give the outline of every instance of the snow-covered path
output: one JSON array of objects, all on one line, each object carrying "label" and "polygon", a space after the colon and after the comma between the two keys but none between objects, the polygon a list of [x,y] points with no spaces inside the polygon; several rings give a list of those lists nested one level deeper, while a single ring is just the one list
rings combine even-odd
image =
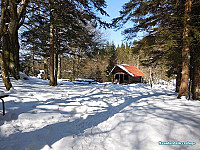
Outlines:
[{"label": "snow-covered path", "polygon": [[[6,104],[6,116],[0,116],[0,150],[37,150],[41,149],[46,150],[52,149],[57,150],[110,150],[148,150],[195,149],[200,149],[200,102],[182,100],[176,99],[176,95],[173,91],[171,86],[157,86],[152,89],[144,85],[116,85],[108,84],[104,89],[101,84],[89,85],[84,85],[62,84],[56,87],[52,87],[48,86],[48,82],[33,78],[26,80],[13,81],[15,90],[12,90],[10,96],[5,98]],[[183,142],[196,142],[189,145],[159,145],[159,142],[168,142],[166,141]],[[0,89],[4,89],[2,81],[0,82]]]}]

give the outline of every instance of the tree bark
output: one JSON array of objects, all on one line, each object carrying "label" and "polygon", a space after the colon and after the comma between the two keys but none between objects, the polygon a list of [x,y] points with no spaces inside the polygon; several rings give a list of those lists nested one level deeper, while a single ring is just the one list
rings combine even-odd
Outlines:
[{"label": "tree bark", "polygon": [[75,55],[72,59],[72,80],[75,80]]},{"label": "tree bark", "polygon": [[10,84],[9,73],[7,72],[10,72],[12,76],[16,79],[20,79],[19,72],[19,46],[18,35],[18,31],[20,27],[23,23],[25,18],[26,8],[29,2],[29,0],[24,0],[19,3],[18,1],[6,0],[7,1],[3,0],[1,2],[1,15],[0,34],[0,38],[4,37],[3,38],[3,45],[2,60],[2,74],[3,80],[7,90],[9,90],[12,86],[11,82]]},{"label": "tree bark", "polygon": [[14,41],[15,45],[14,43],[15,49],[14,47],[15,52],[14,50],[15,54],[14,52],[15,56],[14,54],[15,66],[16,66],[15,69],[16,75],[16,79],[20,79],[19,70],[20,70],[19,57],[19,50],[20,48],[18,35],[18,31],[17,29],[14,40],[16,41]]},{"label": "tree bark", "polygon": [[50,27],[50,70],[49,68],[50,74],[50,80],[49,84],[50,86],[54,86],[55,84],[54,68],[54,44],[53,37],[54,39],[53,32],[53,24],[51,24]]},{"label": "tree bark", "polygon": [[[4,30],[3,34],[0,33],[3,37],[4,43],[4,49],[5,55],[4,55],[6,62],[7,67],[10,73],[15,79],[19,79],[20,78],[19,73],[19,50],[18,31],[21,25],[23,24],[25,16],[26,10],[26,6],[28,5],[29,1],[30,0],[25,0],[21,1],[21,3],[15,1],[9,0],[5,1],[2,1],[1,6],[3,8],[2,11],[1,21],[3,21],[3,27],[1,23],[1,27],[0,29],[2,32],[2,27],[4,28],[3,31]],[[2,35],[6,34],[5,35],[5,36]]]},{"label": "tree bark", "polygon": [[192,99],[195,100],[200,100],[200,57],[197,57],[197,58],[194,64],[193,65],[193,71],[194,69],[193,73],[192,88]]},{"label": "tree bark", "polygon": [[61,69],[62,62],[60,61],[62,61],[61,56],[59,56],[59,60],[58,71],[58,79],[61,79],[62,78]]},{"label": "tree bark", "polygon": [[32,70],[32,75],[35,76],[35,53],[33,49],[32,54],[32,65],[31,72]]},{"label": "tree bark", "polygon": [[185,3],[185,8],[184,23],[183,40],[182,58],[182,72],[181,83],[179,91],[178,98],[181,98],[183,96],[188,97],[188,91],[189,85],[188,87],[189,81],[189,75],[190,71],[189,67],[190,63],[190,51],[189,46],[190,48],[189,37],[189,31],[190,33],[189,26],[190,16],[192,1],[190,0],[186,0]]},{"label": "tree bark", "polygon": [[9,1],[9,5],[10,7],[9,11],[10,15],[8,19],[9,21],[8,30],[7,28],[8,34],[8,36],[6,40],[8,40],[10,41],[6,43],[9,45],[7,45],[10,55],[9,69],[9,70],[11,74],[15,79],[19,79],[19,65],[18,62],[20,61],[16,59],[19,59],[19,47],[18,36],[18,32],[19,26],[18,28],[19,23],[17,10],[17,6],[15,2],[13,1]]},{"label": "tree bark", "polygon": [[44,58],[44,79],[47,80],[48,78],[48,69],[47,58]]},{"label": "tree bark", "polygon": [[49,0],[50,4],[50,31],[49,37],[50,41],[50,69],[49,67],[50,75],[50,80],[49,85],[51,86],[55,86],[55,82],[54,67],[54,52],[55,54],[54,49],[54,36],[53,32],[54,28],[53,23],[53,14],[52,10],[53,11],[51,8],[52,8],[52,2],[53,1]]},{"label": "tree bark", "polygon": [[10,81],[8,70],[6,63],[6,61],[4,57],[4,54],[2,53],[0,53],[1,57],[0,55],[1,61],[1,72],[3,81],[6,88],[6,90],[8,90],[9,91],[12,86],[11,82]]},{"label": "tree bark", "polygon": [[179,90],[181,82],[181,70],[182,70],[180,66],[177,70],[176,83],[176,92],[179,92]]},{"label": "tree bark", "polygon": [[58,73],[58,47],[56,48],[55,61],[55,87],[57,85],[57,81]]},{"label": "tree bark", "polygon": [[1,0],[1,17],[0,30],[0,39],[1,39],[5,32],[4,28],[5,29],[6,18],[5,20],[6,12],[5,0]]}]

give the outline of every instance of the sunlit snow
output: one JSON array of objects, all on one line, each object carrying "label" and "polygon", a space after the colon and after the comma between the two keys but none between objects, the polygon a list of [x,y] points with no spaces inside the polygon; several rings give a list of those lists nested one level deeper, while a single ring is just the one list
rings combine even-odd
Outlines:
[{"label": "sunlit snow", "polygon": [[[0,150],[57,150],[169,150],[192,149],[200,149],[200,101],[189,101],[185,99],[176,99],[177,95],[174,92],[174,86],[170,84],[164,85],[156,85],[152,88],[146,85],[141,84],[123,85],[114,85],[110,83],[105,84],[74,84],[70,82],[66,82],[62,81],[57,87],[52,87],[48,86],[48,81],[38,79],[29,77],[29,80],[24,80],[12,81],[14,88],[10,92],[6,92],[11,96],[5,98],[6,112],[5,116],[0,112]],[[159,142],[169,142],[167,141],[182,142],[195,142],[195,145],[159,145]],[[4,86],[0,78],[0,91],[4,90]],[[0,103],[0,111],[3,111]]]}]

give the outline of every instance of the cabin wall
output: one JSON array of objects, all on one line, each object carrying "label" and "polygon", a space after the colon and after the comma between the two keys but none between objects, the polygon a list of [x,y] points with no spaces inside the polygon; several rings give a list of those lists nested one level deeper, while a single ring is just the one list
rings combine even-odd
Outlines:
[{"label": "cabin wall", "polygon": [[131,79],[131,83],[141,83],[142,81],[142,77],[132,77]]},{"label": "cabin wall", "polygon": [[126,84],[137,83],[141,83],[142,80],[141,79],[143,78],[139,77],[133,77],[125,73],[119,72],[120,73],[113,74],[113,83],[118,84]]}]

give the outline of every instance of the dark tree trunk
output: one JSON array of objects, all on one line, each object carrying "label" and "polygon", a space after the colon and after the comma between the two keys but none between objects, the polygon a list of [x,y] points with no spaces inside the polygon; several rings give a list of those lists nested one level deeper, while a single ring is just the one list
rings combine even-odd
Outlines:
[{"label": "dark tree trunk", "polygon": [[8,70],[6,63],[6,61],[4,57],[4,54],[2,53],[0,53],[1,57],[0,55],[1,59],[1,72],[3,81],[6,88],[6,90],[8,90],[9,91],[12,86],[11,82],[10,81]]},{"label": "dark tree trunk", "polygon": [[18,80],[20,78],[19,75],[19,45],[18,38],[19,20],[19,16],[16,3],[14,1],[10,1],[9,3],[10,7],[9,12],[10,10],[10,22],[8,28],[8,32],[6,40],[10,41],[6,43],[8,44],[7,46],[10,53],[9,71],[14,78]]},{"label": "dark tree trunk", "polygon": [[35,53],[33,49],[32,54],[32,65],[31,72],[32,70],[32,75],[35,76]]},{"label": "dark tree trunk", "polygon": [[10,72],[11,76],[12,76],[16,79],[19,79],[19,72],[18,75],[17,77],[16,69],[16,65],[15,54],[13,49],[16,49],[14,48],[15,46],[13,40],[9,35],[7,32],[3,37],[3,45],[4,59],[5,57],[7,67],[9,72]]},{"label": "dark tree trunk", "polygon": [[190,48],[189,39],[189,26],[190,16],[192,1],[190,0],[186,0],[185,5],[185,10],[184,23],[183,40],[182,58],[182,72],[181,83],[179,91],[178,98],[181,98],[183,96],[188,97],[188,91],[189,85],[188,87],[189,81],[189,75],[190,71],[189,67],[190,63],[190,51],[189,46]]},{"label": "dark tree trunk", "polygon": [[57,85],[57,81],[58,71],[58,49],[56,49],[55,60],[55,87]]},{"label": "dark tree trunk", "polygon": [[58,71],[58,79],[61,79],[62,78],[61,71],[61,67],[62,63],[61,60],[61,56],[59,56],[59,60]]},{"label": "dark tree trunk", "polygon": [[193,71],[194,69],[193,73],[192,88],[192,99],[195,100],[200,100],[200,57],[197,57],[197,58],[194,64],[193,65]]},{"label": "dark tree trunk", "polygon": [[55,72],[54,68],[55,70],[54,61],[54,53],[55,55],[54,48],[54,32],[53,17],[53,8],[52,10],[53,6],[53,1],[49,0],[50,6],[50,30],[49,34],[50,46],[50,67],[49,65],[50,69],[49,67],[50,76],[50,80],[49,85],[51,86],[55,86],[55,77],[54,70]]},{"label": "dark tree trunk", "polygon": [[48,78],[48,67],[47,58],[44,58],[44,79],[47,80]]},{"label": "dark tree trunk", "polygon": [[75,58],[73,56],[72,61],[72,80],[75,80]]},{"label": "dark tree trunk", "polygon": [[[1,2],[1,17],[0,34],[0,38],[4,37],[3,38],[3,43],[2,62],[2,74],[3,80],[7,90],[9,90],[12,86],[9,79],[9,71],[15,79],[20,79],[19,72],[19,46],[18,35],[18,31],[20,27],[23,23],[25,18],[26,8],[29,2],[29,0],[24,0],[19,3],[18,1],[14,1],[8,0],[7,1],[3,0]],[[5,24],[8,23],[8,25]]]},{"label": "dark tree trunk", "polygon": [[14,71],[13,72],[15,73],[14,76],[16,80],[20,79],[19,72],[19,67],[20,69],[19,62],[19,48],[20,50],[18,35],[18,28],[13,35],[13,38],[12,36],[10,40],[13,42],[11,43],[13,43],[11,47],[11,53],[13,54],[13,58],[12,58],[14,61],[14,69],[13,67]]},{"label": "dark tree trunk", "polygon": [[54,69],[54,44],[53,37],[54,39],[53,30],[53,24],[51,24],[50,27],[50,64],[49,68],[50,66],[49,72],[50,70],[50,80],[49,85],[51,86],[55,86],[55,82]]},{"label": "dark tree trunk", "polygon": [[57,27],[55,30],[55,43],[56,47],[55,50],[56,48],[55,57],[55,87],[57,85],[58,73],[58,69],[59,59],[58,61],[59,55],[59,50],[60,48],[59,35],[58,33],[59,31]]},{"label": "dark tree trunk", "polygon": [[179,92],[179,90],[181,82],[181,70],[182,70],[180,66],[177,71],[176,82],[176,92]]}]

